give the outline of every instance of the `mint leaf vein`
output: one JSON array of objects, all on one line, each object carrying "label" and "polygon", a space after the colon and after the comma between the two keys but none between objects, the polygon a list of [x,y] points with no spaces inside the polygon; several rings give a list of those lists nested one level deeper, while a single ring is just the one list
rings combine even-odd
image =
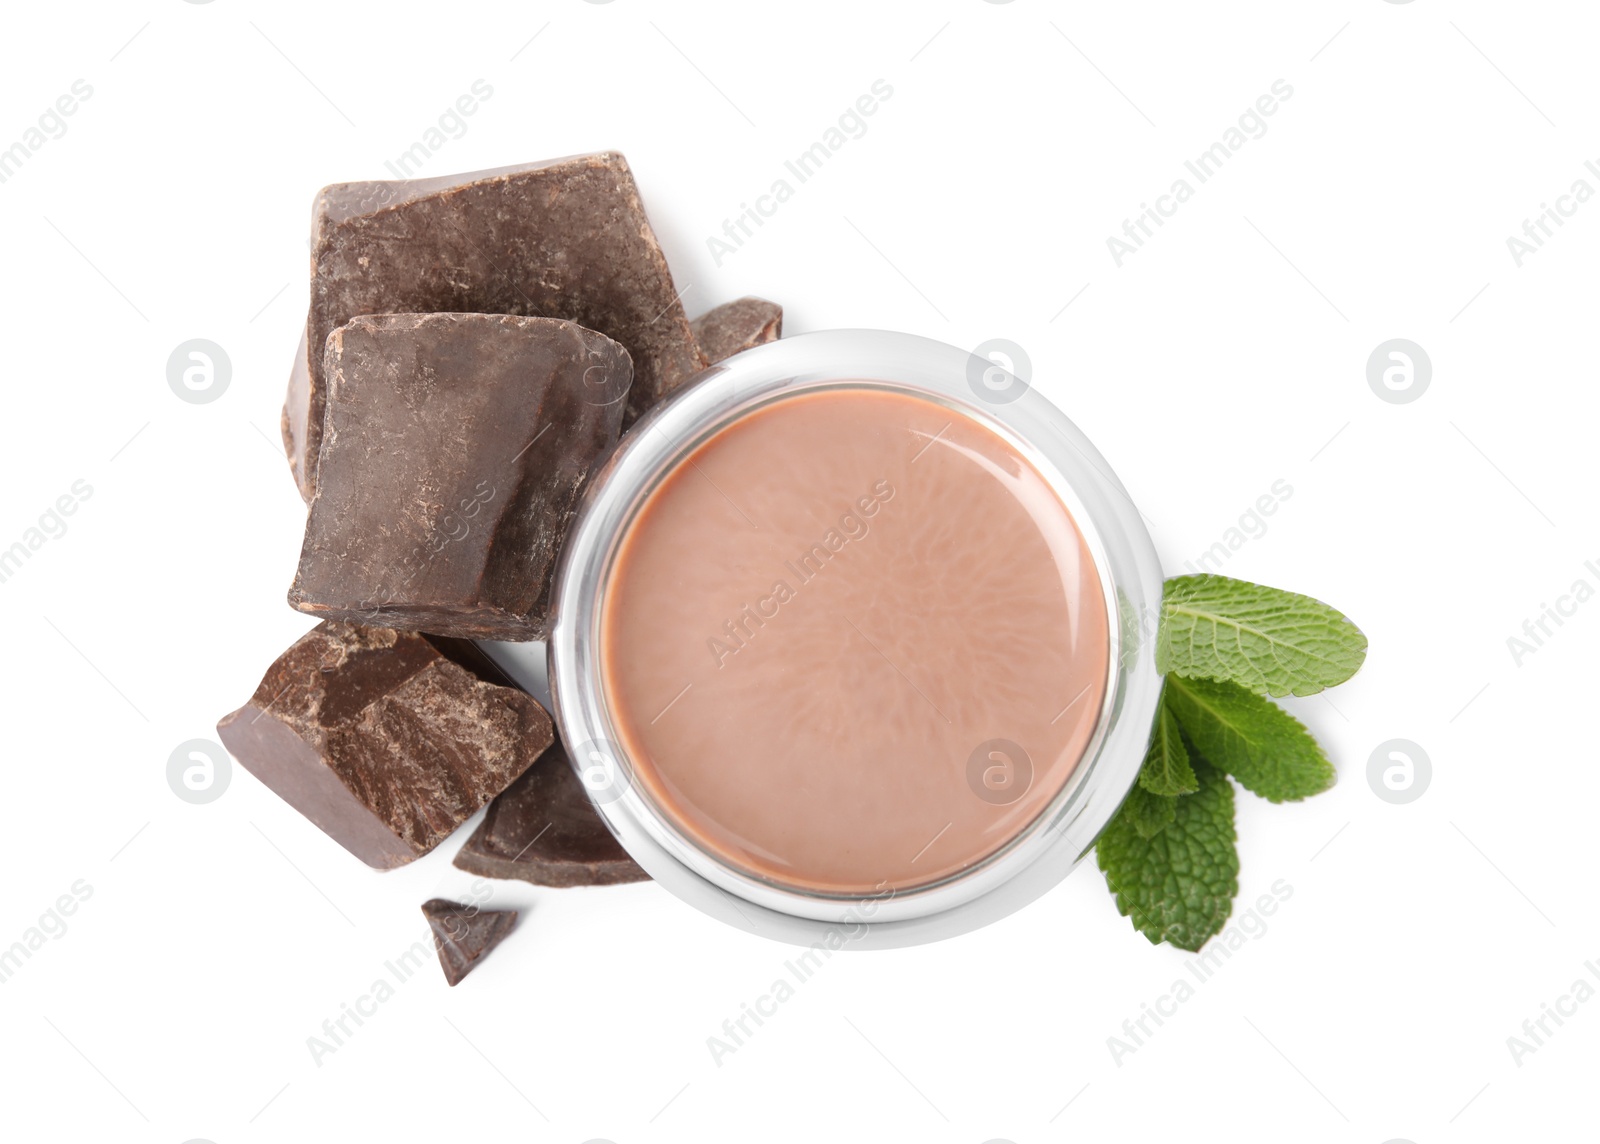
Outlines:
[{"label": "mint leaf vein", "polygon": [[1312,694],[1349,679],[1362,666],[1368,645],[1365,635],[1339,611],[1311,597],[1221,576],[1195,575],[1170,578],[1165,585],[1156,651],[1157,667],[1164,673],[1229,681],[1275,696]]},{"label": "mint leaf vein", "polygon": [[1274,803],[1299,800],[1329,789],[1335,783],[1335,770],[1320,746],[1301,723],[1271,701],[1234,683],[1168,676],[1163,700],[1202,757],[1238,780],[1245,788]]}]

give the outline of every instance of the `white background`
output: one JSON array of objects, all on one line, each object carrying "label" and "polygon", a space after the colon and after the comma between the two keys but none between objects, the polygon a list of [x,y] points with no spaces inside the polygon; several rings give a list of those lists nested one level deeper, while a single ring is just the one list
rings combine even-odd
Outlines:
[{"label": "white background", "polygon": [[[10,1138],[184,1142],[460,1137],[569,1141],[900,1139],[961,1142],[1131,1138],[1468,1141],[1589,1137],[1600,1001],[1586,1003],[1519,1067],[1505,1043],[1600,958],[1594,891],[1594,653],[1600,603],[1588,603],[1519,667],[1505,641],[1600,559],[1592,512],[1596,205],[1586,205],[1519,269],[1505,241],[1600,158],[1594,13],[1585,5],[1360,2],[1079,5],[969,0],[898,5],[569,2],[450,4],[132,0],[9,10],[0,83],[0,147],[17,140],[80,77],[94,94],[0,191],[6,391],[2,548],[80,479],[94,494],[0,591],[8,648],[0,946],[10,945],[80,878],[93,895],[0,991],[0,1103]],[[782,302],[789,332],[874,325],[969,345],[1004,336],[1027,348],[1038,385],[1095,439],[1148,516],[1168,571],[1181,571],[1280,478],[1294,494],[1223,570],[1326,598],[1361,623],[1373,646],[1362,675],[1327,698],[1293,703],[1339,764],[1338,788],[1303,805],[1274,807],[1240,794],[1241,903],[1284,879],[1293,898],[1136,1053],[1115,1063],[1106,1040],[1183,975],[1185,955],[1135,934],[1090,866],[1008,921],[929,948],[836,957],[720,1068],[705,1041],[780,976],[789,949],[714,924],[650,884],[570,893],[497,883],[491,902],[528,911],[517,933],[454,991],[429,964],[319,1068],[305,1043],[423,933],[419,902],[472,889],[449,862],[457,843],[387,876],[367,870],[240,769],[217,802],[189,806],[167,788],[167,756],[247,698],[271,660],[311,624],[284,604],[304,517],[278,442],[278,407],[305,306],[308,204],[322,183],[377,177],[479,78],[494,94],[422,171],[429,176],[606,148],[627,153],[691,313],[750,292]],[[706,241],[879,78],[894,88],[878,114],[742,248],[716,267]],[[1105,243],[1281,77],[1295,93],[1248,144],[1120,269]],[[185,404],[166,385],[168,353],[196,336],[225,347],[234,377],[219,401]],[[1434,377],[1420,401],[1391,405],[1367,387],[1368,353],[1394,336],[1425,347]],[[1401,736],[1432,757],[1432,785],[1409,806],[1382,802],[1365,780],[1369,753]]]}]

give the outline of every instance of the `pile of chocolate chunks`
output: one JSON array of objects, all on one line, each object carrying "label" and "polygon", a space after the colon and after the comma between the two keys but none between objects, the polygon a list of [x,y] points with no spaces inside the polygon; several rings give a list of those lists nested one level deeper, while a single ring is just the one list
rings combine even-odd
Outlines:
[{"label": "pile of chocolate chunks", "polygon": [[[288,387],[281,428],[291,471],[308,508],[303,547],[288,602],[321,622],[274,661],[250,700],[218,723],[220,737],[239,763],[359,859],[390,870],[429,852],[487,804],[487,816],[454,858],[469,873],[559,887],[624,883],[646,879],[597,816],[544,708],[500,671],[472,640],[540,640],[547,636],[552,577],[588,473],[639,416],[719,360],[781,336],[781,309],[746,297],[689,321],[623,155],[607,152],[443,178],[337,184],[318,194],[312,224],[309,316]],[[424,907],[451,985],[508,933],[516,915],[435,901]]]}]

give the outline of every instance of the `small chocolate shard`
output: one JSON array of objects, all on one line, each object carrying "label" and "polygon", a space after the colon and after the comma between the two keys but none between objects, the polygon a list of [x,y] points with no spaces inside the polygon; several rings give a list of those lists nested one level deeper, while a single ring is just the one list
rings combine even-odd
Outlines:
[{"label": "small chocolate shard", "polygon": [[467,872],[492,878],[519,879],[538,885],[556,887],[623,884],[650,878],[628,855],[598,815],[558,738],[521,777],[490,803],[484,820],[455,857],[454,865]]},{"label": "small chocolate shard", "polygon": [[744,350],[779,339],[782,331],[782,307],[776,304],[753,296],[747,296],[714,308],[692,321],[691,329],[703,355],[713,364]]},{"label": "small chocolate shard", "polygon": [[310,504],[300,564],[288,597],[292,607],[316,616],[466,638],[543,639],[555,562],[591,464],[617,440],[631,367],[626,349],[603,335],[557,319],[478,314],[380,315],[356,318],[329,336],[325,368],[329,384],[318,490]]},{"label": "small chocolate shard", "polygon": [[501,681],[472,644],[380,628],[325,621],[295,643],[272,665],[250,701],[218,723],[219,737],[240,764],[358,858],[379,870],[405,865],[429,851],[526,770],[553,741],[551,720],[535,699]]},{"label": "small chocolate shard", "polygon": [[326,391],[322,354],[330,333],[360,314],[471,312],[555,317],[570,320],[614,338],[632,354],[636,376],[627,403],[630,418],[668,394],[707,364],[701,356],[626,161],[619,153],[607,152],[432,179],[337,184],[320,192],[313,211],[311,302],[304,350],[292,376],[284,415],[291,467],[308,502],[316,488]]},{"label": "small chocolate shard", "polygon": [[455,986],[491,951],[512,932],[518,917],[517,911],[486,911],[435,897],[421,906],[430,927],[442,969],[449,985]]}]

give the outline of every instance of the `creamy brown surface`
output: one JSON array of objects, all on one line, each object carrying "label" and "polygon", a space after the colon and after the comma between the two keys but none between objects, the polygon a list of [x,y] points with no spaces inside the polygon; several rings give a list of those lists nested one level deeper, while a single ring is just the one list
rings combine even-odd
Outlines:
[{"label": "creamy brown surface", "polygon": [[[1093,732],[1107,681],[1109,648],[1105,602],[1091,557],[1069,514],[1038,473],[999,436],[961,414],[908,394],[855,387],[786,397],[727,426],[669,474],[634,518],[603,593],[601,667],[619,738],[646,792],[694,842],[736,867],[787,885],[836,894],[908,887],[949,876],[994,852],[1033,820],[1066,782]],[[999,738],[1021,746],[1033,773],[1024,791],[1017,767],[979,747]]]}]

